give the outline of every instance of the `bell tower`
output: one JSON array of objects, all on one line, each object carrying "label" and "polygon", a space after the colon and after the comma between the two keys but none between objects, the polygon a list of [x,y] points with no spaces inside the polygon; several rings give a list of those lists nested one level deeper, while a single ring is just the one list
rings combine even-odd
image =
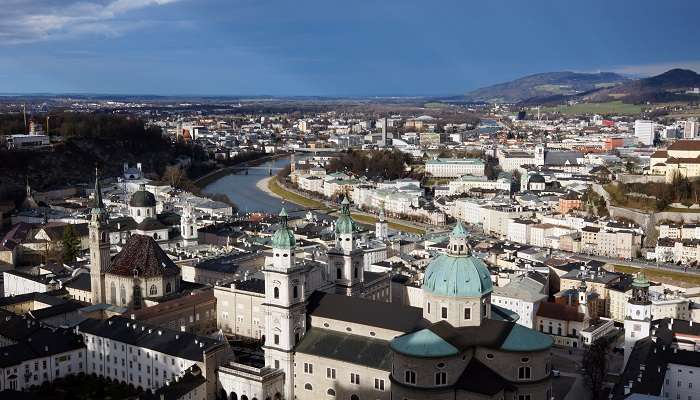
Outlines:
[{"label": "bell tower", "polygon": [[362,250],[356,247],[354,234],[358,229],[350,214],[350,202],[345,196],[341,205],[341,214],[336,222],[335,229],[335,246],[328,250],[328,261],[329,271],[331,278],[336,283],[336,293],[350,296],[361,294],[364,277],[364,255]]},{"label": "bell tower", "polygon": [[625,333],[624,350],[624,360],[623,369],[627,362],[631,352],[638,340],[648,337],[650,333],[651,321],[652,321],[651,308],[652,303],[649,297],[649,291],[650,283],[642,271],[634,279],[632,285],[632,296],[628,301],[625,308],[625,312],[624,329]]},{"label": "bell tower", "polygon": [[267,262],[263,270],[265,277],[265,301],[263,305],[265,312],[265,341],[263,346],[266,365],[284,371],[285,377],[285,399],[293,399],[294,385],[294,370],[293,349],[305,334],[306,328],[305,269],[304,265],[295,263],[295,241],[294,232],[288,227],[288,216],[284,207],[280,213],[280,227],[272,237],[272,263]]},{"label": "bell tower", "polygon": [[96,168],[94,196],[94,206],[91,211],[91,220],[89,226],[90,269],[92,304],[98,304],[105,303],[106,301],[104,278],[104,272],[110,264],[110,246],[108,226],[108,215],[102,199],[102,192],[99,173]]}]

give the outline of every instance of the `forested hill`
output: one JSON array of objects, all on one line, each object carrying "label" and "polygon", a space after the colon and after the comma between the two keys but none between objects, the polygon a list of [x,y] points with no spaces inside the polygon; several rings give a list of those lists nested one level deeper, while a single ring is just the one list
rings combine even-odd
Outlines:
[{"label": "forested hill", "polygon": [[545,97],[559,95],[571,95],[606,87],[615,86],[629,80],[620,75],[611,72],[591,73],[561,72],[550,72],[526,76],[515,80],[494,85],[474,90],[464,94],[467,101],[479,101],[501,103],[517,103],[532,98]]},{"label": "forested hill", "polygon": [[[124,162],[142,162],[145,171],[160,175],[168,164],[173,162],[178,154],[196,155],[191,148],[173,144],[163,136],[159,128],[146,128],[143,121],[133,117],[108,114],[64,113],[50,115],[50,131],[54,145],[51,150],[31,151],[10,151],[4,148],[0,149],[0,199],[16,199],[23,194],[26,179],[28,179],[33,189],[41,191],[91,181],[94,176],[96,166],[100,167],[106,176],[115,176],[120,174]],[[0,134],[18,133],[23,131],[23,116],[19,114],[0,115]],[[45,121],[45,116],[37,116],[36,121]]]}]

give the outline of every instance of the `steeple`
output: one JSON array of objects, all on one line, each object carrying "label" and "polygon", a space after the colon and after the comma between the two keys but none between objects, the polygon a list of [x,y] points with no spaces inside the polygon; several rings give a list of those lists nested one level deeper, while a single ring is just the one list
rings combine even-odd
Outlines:
[{"label": "steeple", "polygon": [[458,221],[450,235],[449,240],[448,251],[450,255],[466,255],[466,256],[470,255],[470,249],[468,241],[468,233],[461,221]]},{"label": "steeple", "polygon": [[103,202],[99,171],[96,166],[95,171],[94,199],[95,201],[94,206],[91,211],[92,215],[94,221],[99,222],[105,223],[108,218],[106,209]]}]

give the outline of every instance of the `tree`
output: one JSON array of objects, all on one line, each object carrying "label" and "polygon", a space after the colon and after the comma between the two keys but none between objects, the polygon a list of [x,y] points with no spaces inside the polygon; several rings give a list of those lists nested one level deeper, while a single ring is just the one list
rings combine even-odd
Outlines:
[{"label": "tree", "polygon": [[584,378],[586,386],[590,389],[593,400],[597,400],[601,398],[601,392],[607,372],[607,354],[609,345],[609,341],[605,338],[600,338],[596,340],[585,350],[582,361],[582,365],[584,372]]},{"label": "tree", "polygon": [[80,240],[73,226],[74,225],[69,224],[64,228],[62,242],[62,259],[64,263],[69,263],[75,261],[80,251]]}]

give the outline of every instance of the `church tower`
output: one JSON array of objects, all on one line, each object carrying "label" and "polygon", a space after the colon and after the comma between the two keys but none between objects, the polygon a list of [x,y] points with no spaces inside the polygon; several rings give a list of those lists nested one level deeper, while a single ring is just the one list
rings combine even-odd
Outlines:
[{"label": "church tower", "polygon": [[91,211],[91,220],[89,226],[90,273],[91,281],[92,304],[99,304],[106,302],[104,282],[104,271],[108,268],[110,261],[110,245],[108,227],[108,215],[102,199],[102,192],[97,169],[96,171],[94,197],[94,206]]},{"label": "church tower", "polygon": [[336,285],[336,293],[350,296],[361,294],[364,277],[364,260],[363,251],[357,248],[354,235],[357,230],[356,225],[350,214],[350,203],[345,196],[341,204],[341,214],[336,222],[335,229],[335,246],[328,250],[328,260],[329,272]]},{"label": "church tower", "polygon": [[180,228],[184,246],[187,246],[197,244],[198,235],[196,218],[194,212],[192,205],[188,203],[183,208],[183,212],[181,218],[181,224]]},{"label": "church tower", "polygon": [[305,275],[305,265],[295,263],[295,239],[293,231],[288,227],[288,216],[284,207],[280,213],[280,227],[272,237],[272,263],[267,263],[263,270],[265,277],[265,302],[263,306],[265,310],[265,337],[264,348],[266,365],[282,370],[285,374],[285,399],[292,399],[294,388],[294,368],[293,351],[294,347],[302,338],[306,330]]},{"label": "church tower", "polygon": [[623,369],[627,362],[631,352],[638,340],[649,337],[652,318],[651,311],[651,302],[649,298],[649,289],[650,283],[642,271],[634,279],[632,285],[632,296],[628,301],[625,308],[625,312],[624,329],[625,333],[624,350],[624,360]]},{"label": "church tower", "polygon": [[375,235],[376,239],[384,241],[388,239],[388,224],[385,220],[385,216],[384,209],[382,208],[379,215],[379,220],[375,224]]}]

